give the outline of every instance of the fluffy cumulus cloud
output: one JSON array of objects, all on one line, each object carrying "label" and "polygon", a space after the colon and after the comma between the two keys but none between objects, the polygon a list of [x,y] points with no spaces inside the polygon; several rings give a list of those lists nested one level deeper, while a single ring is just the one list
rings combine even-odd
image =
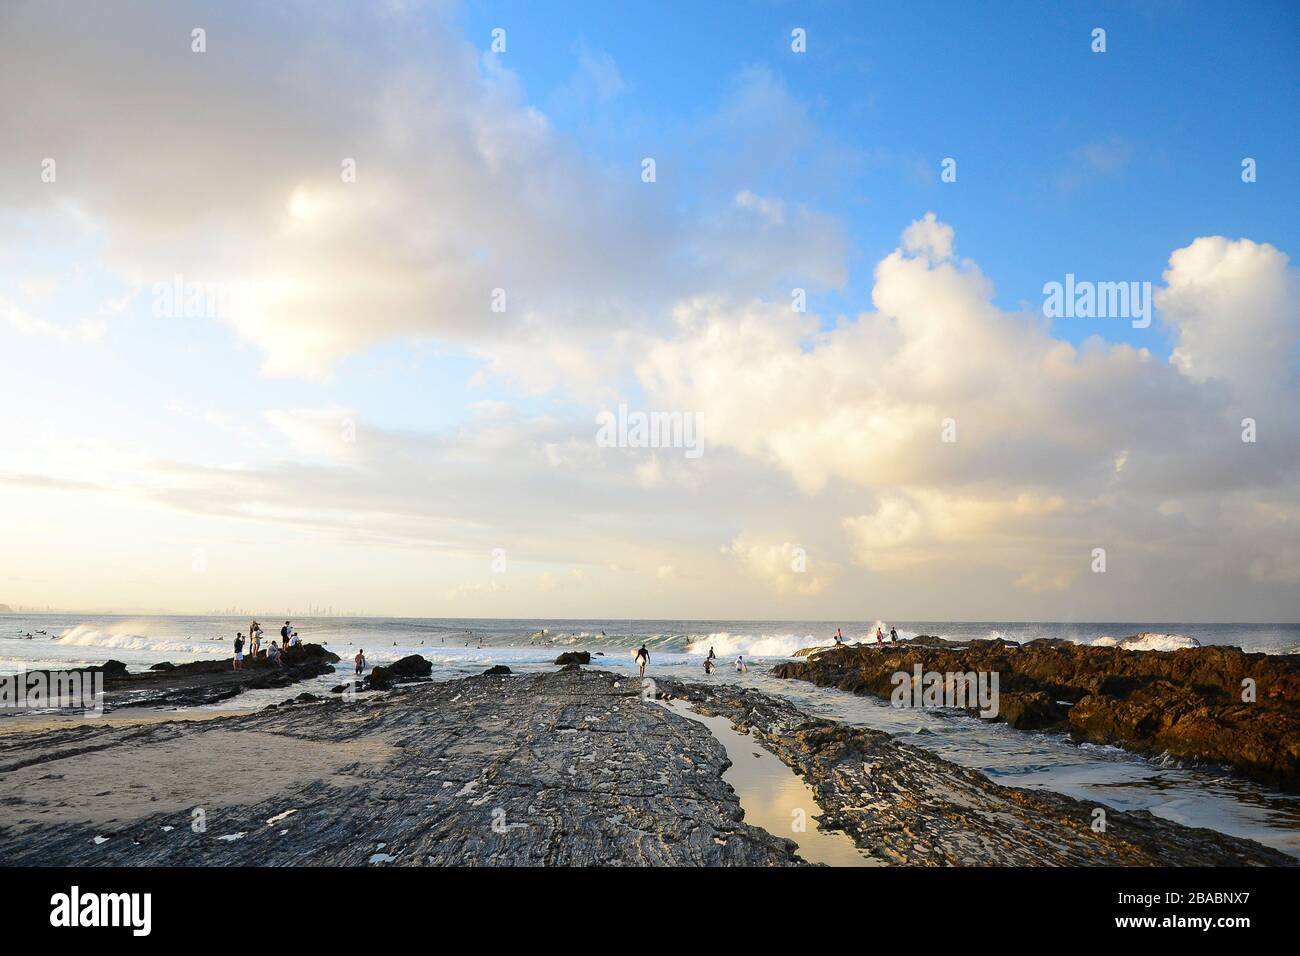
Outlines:
[{"label": "fluffy cumulus cloud", "polygon": [[[375,10],[344,3],[256,5],[256,17],[238,5],[93,5],[17,3],[0,9],[0,56],[7,68],[0,94],[0,205],[20,214],[9,220],[10,237],[55,203],[84,230],[102,239],[106,261],[142,296],[174,278],[231,290],[219,317],[265,353],[265,369],[273,374],[325,377],[339,359],[389,337],[425,336],[479,350],[500,374],[518,375],[537,388],[594,372],[571,344],[653,324],[674,298],[693,293],[757,294],[781,274],[794,272],[826,285],[843,280],[841,230],[831,218],[793,207],[775,220],[764,202],[720,203],[706,214],[688,211],[673,186],[668,156],[660,183],[642,183],[639,163],[606,166],[588,159],[529,104],[503,61],[458,37],[437,5],[403,4]],[[792,101],[781,85],[759,70],[727,109],[766,129],[762,112]],[[191,52],[191,31],[200,21],[206,31],[206,53]],[[379,32],[384,42],[350,44],[350,31]],[[56,161],[54,185],[39,179],[45,158]],[[76,69],[49,69],[52,60],[76,62]]]},{"label": "fluffy cumulus cloud", "polygon": [[[901,244],[875,267],[874,310],[822,332],[815,318],[791,313],[787,304],[692,302],[678,307],[676,333],[657,343],[639,368],[642,382],[664,406],[698,410],[708,446],[729,448],[786,473],[817,511],[819,495],[845,502],[844,487],[857,489],[858,508],[837,518],[854,563],[879,573],[985,565],[1004,568],[1004,581],[1026,593],[1068,592],[1088,570],[1094,546],[1123,554],[1128,580],[1190,562],[1227,577],[1282,580],[1292,573],[1294,520],[1244,526],[1228,503],[1245,500],[1292,516],[1300,452],[1296,351],[1300,336],[1294,273],[1283,253],[1267,244],[1206,237],[1174,252],[1156,301],[1175,342],[1172,361],[1158,361],[1147,350],[1094,338],[1076,346],[1057,338],[1039,315],[1005,313],[992,303],[992,285],[975,263],[956,256],[954,230],[929,214],[903,230]],[[1250,418],[1269,439],[1243,443],[1243,420]]]},{"label": "fluffy cumulus cloud", "polygon": [[750,574],[781,595],[794,594],[809,596],[821,593],[828,584],[827,577],[811,568],[806,549],[789,541],[776,542],[756,539],[749,535],[740,535],[723,550],[738,559]]},{"label": "fluffy cumulus cloud", "polygon": [[[811,609],[823,597],[844,600],[867,580],[879,591],[936,592],[969,602],[976,591],[997,594],[1010,606],[1071,607],[1099,616],[1118,606],[1132,614],[1163,588],[1172,602],[1189,578],[1208,594],[1253,593],[1267,607],[1285,608],[1285,586],[1296,579],[1295,537],[1300,523],[1300,436],[1294,363],[1276,359],[1300,342],[1290,264],[1277,249],[1243,240],[1201,239],[1172,254],[1160,314],[1175,339],[1173,360],[1095,338],[1077,347],[1056,338],[1040,316],[1004,312],[991,304],[992,286],[975,263],[957,257],[954,230],[928,215],[903,231],[900,247],[876,265],[873,310],[828,328],[782,304],[691,299],[677,305],[673,331],[652,340],[637,369],[648,405],[698,414],[705,454],[695,461],[667,449],[599,448],[592,440],[595,425],[581,417],[523,417],[495,402],[456,434],[414,437],[361,427],[351,444],[340,437],[352,417],[348,409],[274,411],[267,417],[303,457],[291,468],[219,473],[150,493],[184,509],[255,508],[258,517],[323,523],[342,535],[483,553],[501,542],[557,565],[536,580],[540,591],[574,593],[600,579],[611,561],[634,571],[646,586],[695,581]],[[1229,355],[1217,343],[1224,324],[1240,330]],[[1255,417],[1260,440],[1242,442],[1242,419]],[[1107,551],[1107,573],[1092,574],[1095,548]]]}]

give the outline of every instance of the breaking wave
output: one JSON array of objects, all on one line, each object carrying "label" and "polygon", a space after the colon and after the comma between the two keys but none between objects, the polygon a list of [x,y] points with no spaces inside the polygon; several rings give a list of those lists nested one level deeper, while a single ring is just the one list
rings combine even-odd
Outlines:
[{"label": "breaking wave", "polygon": [[1195,638],[1185,635],[1144,632],[1121,639],[1105,636],[1093,640],[1090,646],[1109,647],[1119,647],[1130,650],[1145,650],[1168,651],[1203,646]]},{"label": "breaking wave", "polygon": [[80,624],[66,630],[52,640],[59,645],[168,653],[203,654],[226,653],[224,646],[214,647],[212,643],[202,644],[191,641],[152,637],[138,632],[147,623],[142,621],[122,621],[108,625]]},{"label": "breaking wave", "polygon": [[757,635],[717,632],[704,636],[692,636],[685,649],[685,653],[693,655],[706,655],[711,647],[718,657],[741,655],[763,657],[792,657],[797,650],[820,643],[830,643],[825,639],[819,639],[810,634],[765,634]]}]

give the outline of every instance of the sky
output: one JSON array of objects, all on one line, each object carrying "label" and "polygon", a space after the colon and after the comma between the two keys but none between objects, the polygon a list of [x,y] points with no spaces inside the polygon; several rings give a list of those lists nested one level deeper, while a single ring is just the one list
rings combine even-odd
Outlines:
[{"label": "sky", "polygon": [[[504,3],[17,3],[0,4],[0,578],[0,602],[16,606],[191,611],[319,606],[392,616],[1278,622],[1300,620],[1300,313],[1295,255],[1300,246],[1300,8],[1291,3]],[[1132,290],[1098,308],[1051,309],[1051,284]],[[682,426],[641,437],[634,420],[654,413]]]}]

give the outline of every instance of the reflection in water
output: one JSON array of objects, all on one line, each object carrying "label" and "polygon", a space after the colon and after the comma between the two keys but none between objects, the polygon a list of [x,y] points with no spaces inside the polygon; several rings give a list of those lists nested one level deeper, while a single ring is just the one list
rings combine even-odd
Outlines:
[{"label": "reflection in water", "polygon": [[[705,716],[692,711],[683,700],[663,701],[675,712],[705,725],[724,746],[732,765],[723,774],[723,778],[738,794],[746,822],[777,836],[793,839],[799,846],[798,855],[808,862],[837,866],[869,866],[882,864],[863,855],[847,835],[839,831],[819,829],[814,818],[819,809],[812,791],[800,777],[762,746],[754,734],[741,735],[726,718]],[[805,825],[802,833],[794,827],[795,820],[802,820]]]}]

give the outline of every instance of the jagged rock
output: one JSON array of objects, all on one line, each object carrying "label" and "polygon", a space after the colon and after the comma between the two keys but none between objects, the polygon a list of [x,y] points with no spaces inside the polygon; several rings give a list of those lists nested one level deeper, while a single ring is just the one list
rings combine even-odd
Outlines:
[{"label": "jagged rock", "polygon": [[170,662],[164,661],[153,665],[148,669],[152,671],[168,671],[174,669],[175,665]]},{"label": "jagged rock", "polygon": [[731,686],[684,684],[661,678],[659,687],[687,695],[697,712],[727,717],[739,731],[753,731],[767,748],[804,777],[817,796],[822,824],[848,833],[862,850],[881,861],[909,865],[1295,865],[1295,859],[1259,844],[1204,829],[1186,827],[1141,811],[1108,810],[1106,833],[1091,830],[1093,804],[1051,792],[1003,787],[979,772],[957,766],[936,755],[884,733],[809,717],[781,698]]},{"label": "jagged rock", "polygon": [[508,666],[502,665],[496,665],[484,671],[484,676],[499,676],[510,675],[512,672]]},{"label": "jagged rock", "polygon": [[805,657],[809,657],[822,652],[833,649],[833,645],[827,645],[823,646],[815,646],[796,650],[793,656],[801,658]]},{"label": "jagged rock", "polygon": [[1000,694],[999,717],[1014,728],[1025,730],[1061,729],[1067,721],[1069,710],[1042,692]]},{"label": "jagged rock", "polygon": [[[1042,639],[1018,645],[1000,641],[953,642],[919,637],[895,646],[838,648],[774,667],[773,675],[889,699],[896,671],[911,672],[918,663],[925,672],[997,672],[1007,722],[1025,729],[1063,728],[1080,740],[1118,745],[1140,753],[1224,764],[1256,779],[1300,791],[1300,656],[1247,653],[1236,647],[1207,646],[1160,651],[1081,645],[1059,639]],[[1257,701],[1243,702],[1243,683],[1252,680]]]},{"label": "jagged rock", "polygon": [[585,665],[590,663],[591,657],[590,653],[585,651],[573,651],[563,653],[557,657],[554,663],[560,665],[580,664]]},{"label": "jagged rock", "polygon": [[96,668],[104,674],[104,702],[106,710],[146,706],[191,707],[214,703],[232,698],[247,690],[282,687],[333,671],[332,663],[340,659],[316,644],[306,644],[289,650],[283,667],[262,658],[246,658],[240,671],[233,670],[231,658],[209,659],[176,665],[167,669],[131,674],[122,662],[111,660]]},{"label": "jagged rock", "polygon": [[366,688],[372,690],[387,690],[397,684],[419,680],[428,677],[432,671],[432,663],[420,655],[409,655],[390,664],[374,667],[366,679]]}]

